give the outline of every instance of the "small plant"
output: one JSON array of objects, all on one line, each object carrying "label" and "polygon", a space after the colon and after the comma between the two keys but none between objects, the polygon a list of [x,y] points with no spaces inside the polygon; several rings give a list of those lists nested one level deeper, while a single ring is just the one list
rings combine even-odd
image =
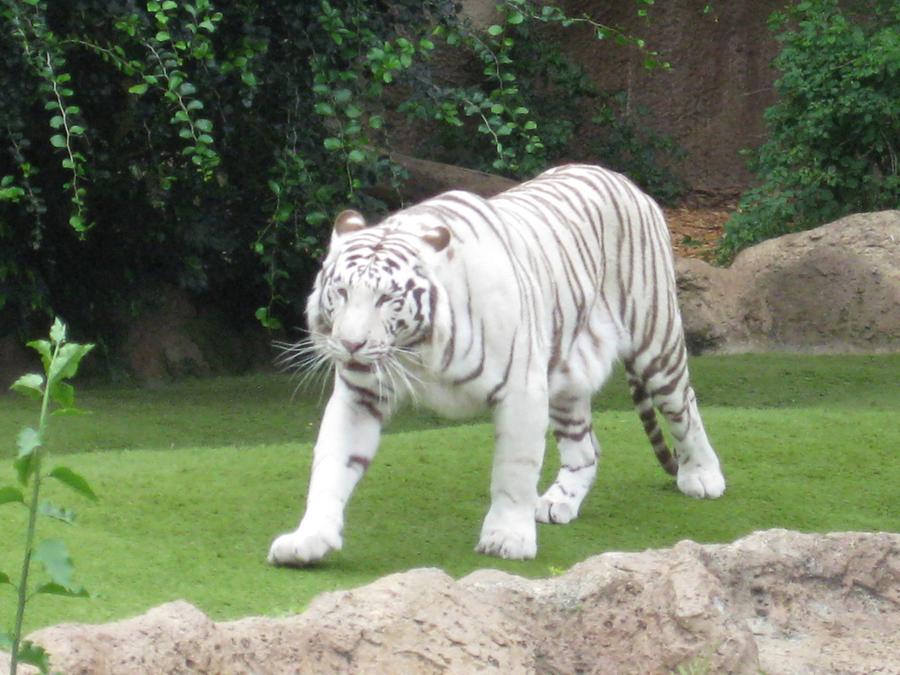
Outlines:
[{"label": "small plant", "polygon": [[[28,510],[27,526],[21,572],[16,584],[6,572],[0,571],[0,586],[11,585],[17,593],[17,606],[14,626],[10,634],[0,634],[0,647],[11,651],[10,675],[15,675],[19,662],[36,666],[43,674],[49,671],[48,654],[39,646],[21,639],[26,604],[37,595],[45,594],[69,597],[87,597],[87,592],[72,580],[73,564],[65,545],[60,539],[48,539],[35,544],[37,517],[42,515],[71,524],[76,516],[71,509],[59,507],[45,500],[40,500],[40,489],[44,478],[53,478],[86,498],[97,500],[95,493],[83,477],[65,466],[57,466],[45,473],[42,467],[48,456],[43,446],[46,437],[51,400],[58,406],[53,415],[78,413],[74,403],[74,388],[65,381],[76,375],[81,359],[93,349],[93,344],[83,345],[66,341],[66,326],[57,318],[51,327],[49,340],[32,341],[27,345],[39,352],[45,373],[32,373],[22,376],[12,385],[11,389],[41,401],[38,429],[27,427],[17,437],[18,454],[13,463],[20,485],[0,487],[0,504],[20,504]],[[32,562],[40,562],[50,580],[32,587],[28,584]]]}]

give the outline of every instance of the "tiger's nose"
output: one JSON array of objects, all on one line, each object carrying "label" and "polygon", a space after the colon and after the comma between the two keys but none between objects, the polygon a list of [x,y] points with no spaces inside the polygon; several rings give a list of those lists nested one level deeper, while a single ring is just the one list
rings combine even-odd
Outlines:
[{"label": "tiger's nose", "polygon": [[353,354],[363,347],[366,343],[365,339],[361,341],[354,341],[343,339],[341,341],[342,346],[346,349],[349,354]]}]

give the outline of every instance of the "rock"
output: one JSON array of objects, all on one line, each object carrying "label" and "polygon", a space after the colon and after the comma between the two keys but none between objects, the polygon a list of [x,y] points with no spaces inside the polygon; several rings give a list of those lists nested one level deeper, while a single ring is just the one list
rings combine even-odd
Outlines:
[{"label": "rock", "polygon": [[271,338],[260,326],[229,317],[220,309],[204,307],[186,291],[164,284],[149,293],[138,303],[141,309],[136,317],[120,317],[119,322],[125,337],[115,352],[138,382],[152,385],[186,376],[201,376],[217,373],[237,373],[272,364]]},{"label": "rock", "polygon": [[407,170],[409,177],[399,188],[399,193],[388,185],[380,185],[369,190],[370,194],[385,202],[392,209],[398,209],[423,200],[449,190],[458,189],[469,191],[487,198],[518,185],[518,181],[485,172],[413,157],[392,151],[389,158]]},{"label": "rock", "polygon": [[852,215],[812,230],[785,235],[741,251],[729,269],[719,269],[697,260],[676,259],[679,293],[688,344],[694,352],[706,351],[735,352],[776,350],[814,352],[892,352],[900,349],[900,210]]},{"label": "rock", "polygon": [[210,368],[199,347],[187,331],[187,326],[197,315],[197,310],[186,292],[171,286],[164,285],[149,295],[139,315],[128,323],[125,339],[121,351],[128,369],[139,382],[153,384],[184,375],[204,375],[210,373]]},{"label": "rock", "polygon": [[480,570],[456,582],[440,570],[422,569],[391,575],[359,589],[322,595],[303,614],[282,619],[254,618],[216,623],[186,602],[169,603],[136,618],[101,626],[65,625],[39,630],[30,637],[50,651],[53,668],[70,674],[137,673],[473,673],[653,673],[686,672],[778,674],[849,672],[900,673],[900,535],[885,533],[806,534],[770,529],[725,545],[700,545],[686,540],[669,549],[639,553],[607,553],[590,558],[557,577],[533,581],[494,570]]}]

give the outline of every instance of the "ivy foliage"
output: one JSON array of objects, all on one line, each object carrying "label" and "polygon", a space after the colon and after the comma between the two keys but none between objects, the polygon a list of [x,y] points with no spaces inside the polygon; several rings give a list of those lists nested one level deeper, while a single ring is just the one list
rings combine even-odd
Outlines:
[{"label": "ivy foliage", "polygon": [[770,26],[783,46],[773,65],[781,72],[775,84],[780,100],[764,113],[770,137],[751,160],[760,184],[743,195],[737,212],[727,224],[719,255],[725,262],[739,250],[758,241],[795,230],[809,229],[850,213],[897,207],[900,197],[900,4],[892,1],[842,2],[838,0],[804,0],[770,16]]},{"label": "ivy foliage", "polygon": [[[372,213],[384,208],[372,186],[396,186],[403,173],[389,158],[394,134],[403,132],[406,119],[419,117],[438,128],[434,143],[453,143],[466,132],[467,164],[522,178],[535,173],[559,156],[577,131],[561,110],[569,100],[592,95],[584,75],[540,37],[545,26],[590,30],[596,38],[642,54],[648,68],[666,66],[643,41],[585,15],[570,16],[552,3],[518,0],[498,1],[496,23],[477,29],[461,16],[461,6],[448,0],[317,0],[310,2],[183,0],[0,0],[0,257],[0,336],[60,313],[78,330],[108,337],[161,282],[183,287],[234,316],[253,316],[272,329],[286,319],[296,323],[305,289],[327,239],[331,214],[349,205]],[[437,51],[459,54],[476,68],[466,83],[442,81],[431,55]],[[612,111],[597,124],[635,133]],[[644,16],[654,0],[633,0],[636,13]],[[647,162],[631,149],[621,154],[630,161]]]}]

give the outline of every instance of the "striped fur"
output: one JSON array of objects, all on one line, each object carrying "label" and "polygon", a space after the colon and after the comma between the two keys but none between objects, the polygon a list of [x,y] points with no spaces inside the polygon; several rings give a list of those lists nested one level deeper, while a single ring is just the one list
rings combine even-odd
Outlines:
[{"label": "striped fur", "polygon": [[[398,404],[409,398],[449,415],[466,415],[486,407],[492,409],[497,435],[490,504],[477,550],[509,558],[532,558],[536,551],[535,521],[562,523],[574,518],[595,477],[601,449],[591,425],[591,396],[601,388],[617,359],[623,360],[636,409],[658,460],[687,495],[718,498],[726,488],[717,458],[706,436],[690,384],[668,232],[659,206],[625,177],[598,167],[571,165],[549,170],[536,178],[488,200],[466,192],[451,191],[398,213],[369,228],[357,212],[344,212],[337,219],[331,247],[306,306],[310,333],[307,351],[336,367],[335,389],[319,430],[306,513],[298,529],[275,540],[268,556],[273,563],[303,565],[340,546],[344,504],[376,453],[381,427]],[[562,461],[557,479],[541,498],[536,490],[547,428],[553,431]],[[666,445],[654,408],[667,420],[674,440],[674,455]]]}]

